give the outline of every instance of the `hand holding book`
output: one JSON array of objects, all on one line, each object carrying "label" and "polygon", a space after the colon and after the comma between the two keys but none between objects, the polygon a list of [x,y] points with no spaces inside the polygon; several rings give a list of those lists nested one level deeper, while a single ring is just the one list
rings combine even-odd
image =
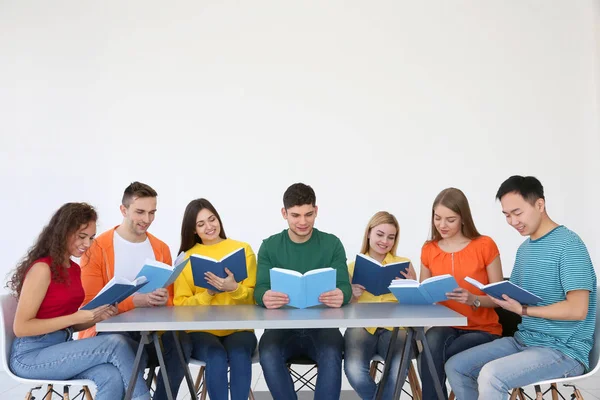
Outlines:
[{"label": "hand holding book", "polygon": [[[218,292],[231,292],[237,289],[239,284],[235,279],[234,275],[229,269],[225,267],[224,270],[226,277],[222,278],[209,271],[204,274],[206,280],[208,284],[214,287],[220,291]],[[209,294],[214,295],[216,292],[212,290],[208,289]]]}]

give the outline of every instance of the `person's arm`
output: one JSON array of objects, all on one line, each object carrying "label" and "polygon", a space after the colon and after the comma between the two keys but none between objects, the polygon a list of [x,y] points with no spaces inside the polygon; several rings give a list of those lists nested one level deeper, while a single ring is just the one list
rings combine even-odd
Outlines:
[{"label": "person's arm", "polygon": [[173,302],[175,306],[180,306],[211,305],[212,301],[214,298],[214,294],[203,288],[196,287],[194,284],[191,266],[191,261],[188,262],[184,269],[174,283],[174,298]]},{"label": "person's arm", "polygon": [[425,264],[421,263],[419,279],[422,283],[424,280],[429,278],[432,277],[432,274],[430,270]]},{"label": "person's arm", "polygon": [[271,289],[270,276],[270,270],[273,266],[268,255],[267,244],[264,240],[259,249],[257,261],[256,286],[255,285],[254,295],[256,303],[261,306],[265,306],[263,299],[264,294]]},{"label": "person's arm", "polygon": [[[588,311],[589,303],[589,296],[590,292],[587,290],[575,290],[567,292],[565,300],[550,305],[542,306],[526,306],[526,316],[540,318],[555,320],[573,321],[578,320],[585,320]],[[488,296],[494,303],[503,308],[523,316],[525,315],[523,311],[524,307],[517,301],[503,294],[504,301]]]},{"label": "person's arm", "polygon": [[[495,308],[499,306],[494,302],[492,298],[484,294],[482,295],[475,295],[468,290],[463,288],[456,288],[452,293],[448,294],[448,299],[457,301],[468,305],[473,306],[476,298],[478,298],[480,302],[480,307],[489,308]],[[499,282],[503,280],[503,276],[500,256],[498,255],[486,268],[489,283]]]},{"label": "person's arm", "polygon": [[35,318],[38,312],[51,281],[51,271],[48,264],[39,262],[33,265],[25,276],[21,292],[17,306],[13,327],[14,334],[19,337],[42,335],[70,327],[79,328],[87,328],[102,320],[107,318],[114,313],[114,307],[106,306],[102,306],[92,310],[78,310],[77,312],[67,315],[53,318],[41,319]]},{"label": "person's arm", "polygon": [[336,289],[328,292],[322,293],[319,297],[319,301],[330,307],[339,307],[344,304],[347,304],[352,298],[353,294],[352,285],[351,287],[346,260],[346,254],[341,241],[335,237],[336,241],[335,248],[332,256],[331,267],[336,270]]}]

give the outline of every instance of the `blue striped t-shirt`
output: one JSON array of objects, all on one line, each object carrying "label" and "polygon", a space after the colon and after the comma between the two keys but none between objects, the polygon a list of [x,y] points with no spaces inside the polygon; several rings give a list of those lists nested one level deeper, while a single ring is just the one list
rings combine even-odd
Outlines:
[{"label": "blue striped t-shirt", "polygon": [[579,361],[588,369],[589,365],[589,354],[592,347],[596,316],[596,275],[587,248],[578,235],[564,226],[559,226],[537,240],[527,239],[518,249],[510,281],[539,296],[544,300],[536,306],[545,306],[566,300],[567,292],[575,290],[586,290],[590,292],[588,311],[586,319],[581,321],[562,321],[524,316],[515,337],[528,346],[540,346],[554,348]]}]

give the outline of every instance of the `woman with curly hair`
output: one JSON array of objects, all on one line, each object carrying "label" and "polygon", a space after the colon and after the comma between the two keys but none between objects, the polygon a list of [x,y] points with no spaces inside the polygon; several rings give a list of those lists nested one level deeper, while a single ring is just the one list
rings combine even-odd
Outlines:
[{"label": "woman with curly hair", "polygon": [[[116,314],[115,306],[108,305],[89,310],[78,310],[84,298],[79,265],[72,261],[71,257],[81,257],[90,246],[96,233],[97,213],[93,207],[84,203],[67,203],[57,210],[34,244],[19,263],[7,285],[18,299],[13,329],[17,337],[13,343],[10,359],[10,368],[18,376],[31,379],[88,379],[93,381],[97,387],[96,400],[111,400],[123,398],[132,372],[135,356],[126,339],[120,335],[108,335],[73,341],[72,332],[85,329]],[[133,398],[140,400],[150,399],[149,392],[140,372],[136,381]]]}]

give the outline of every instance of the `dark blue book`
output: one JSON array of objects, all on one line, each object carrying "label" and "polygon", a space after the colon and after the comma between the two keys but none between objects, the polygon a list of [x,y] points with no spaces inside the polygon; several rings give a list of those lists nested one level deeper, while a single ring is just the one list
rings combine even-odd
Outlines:
[{"label": "dark blue book", "polygon": [[121,302],[136,292],[141,288],[148,284],[148,280],[144,277],[137,278],[133,281],[130,281],[124,278],[115,277],[110,280],[90,302],[80,309],[89,310],[105,305],[113,305]]},{"label": "dark blue book", "polygon": [[194,284],[196,286],[208,289],[217,292],[222,292],[208,283],[205,278],[205,272],[211,272],[221,278],[226,278],[225,268],[228,268],[233,274],[236,282],[240,282],[248,277],[247,272],[246,257],[244,248],[240,248],[218,260],[205,256],[196,254],[192,254],[190,258]]},{"label": "dark blue book", "polygon": [[155,260],[147,259],[144,265],[136,277],[136,279],[143,276],[148,280],[148,284],[139,290],[139,293],[150,293],[159,288],[166,288],[174,282],[183,270],[189,259],[185,257],[185,253],[182,252],[175,261],[173,268],[167,264]]},{"label": "dark blue book", "polygon": [[321,294],[336,289],[336,270],[332,268],[322,268],[309,271],[304,274],[293,270],[278,268],[273,268],[270,270],[271,290],[287,294],[289,298],[289,306],[297,308],[306,308],[322,304],[318,299]]},{"label": "dark blue book", "polygon": [[370,293],[377,296],[390,293],[388,287],[392,281],[398,278],[403,279],[401,272],[407,272],[409,267],[410,261],[392,263],[383,265],[377,261],[365,255],[359,253],[356,257],[352,281],[353,284],[360,284]]},{"label": "dark blue book", "polygon": [[446,293],[452,292],[458,285],[454,277],[449,274],[431,277],[420,283],[415,280],[406,279],[398,280],[394,280],[389,287],[390,290],[398,300],[400,304],[424,305],[436,303],[442,301],[448,300]]},{"label": "dark blue book", "polygon": [[485,285],[474,279],[466,276],[465,280],[487,294],[495,298],[503,300],[502,295],[506,295],[522,304],[531,305],[536,304],[542,301],[542,298],[528,291],[509,281],[501,281],[492,283]]}]

